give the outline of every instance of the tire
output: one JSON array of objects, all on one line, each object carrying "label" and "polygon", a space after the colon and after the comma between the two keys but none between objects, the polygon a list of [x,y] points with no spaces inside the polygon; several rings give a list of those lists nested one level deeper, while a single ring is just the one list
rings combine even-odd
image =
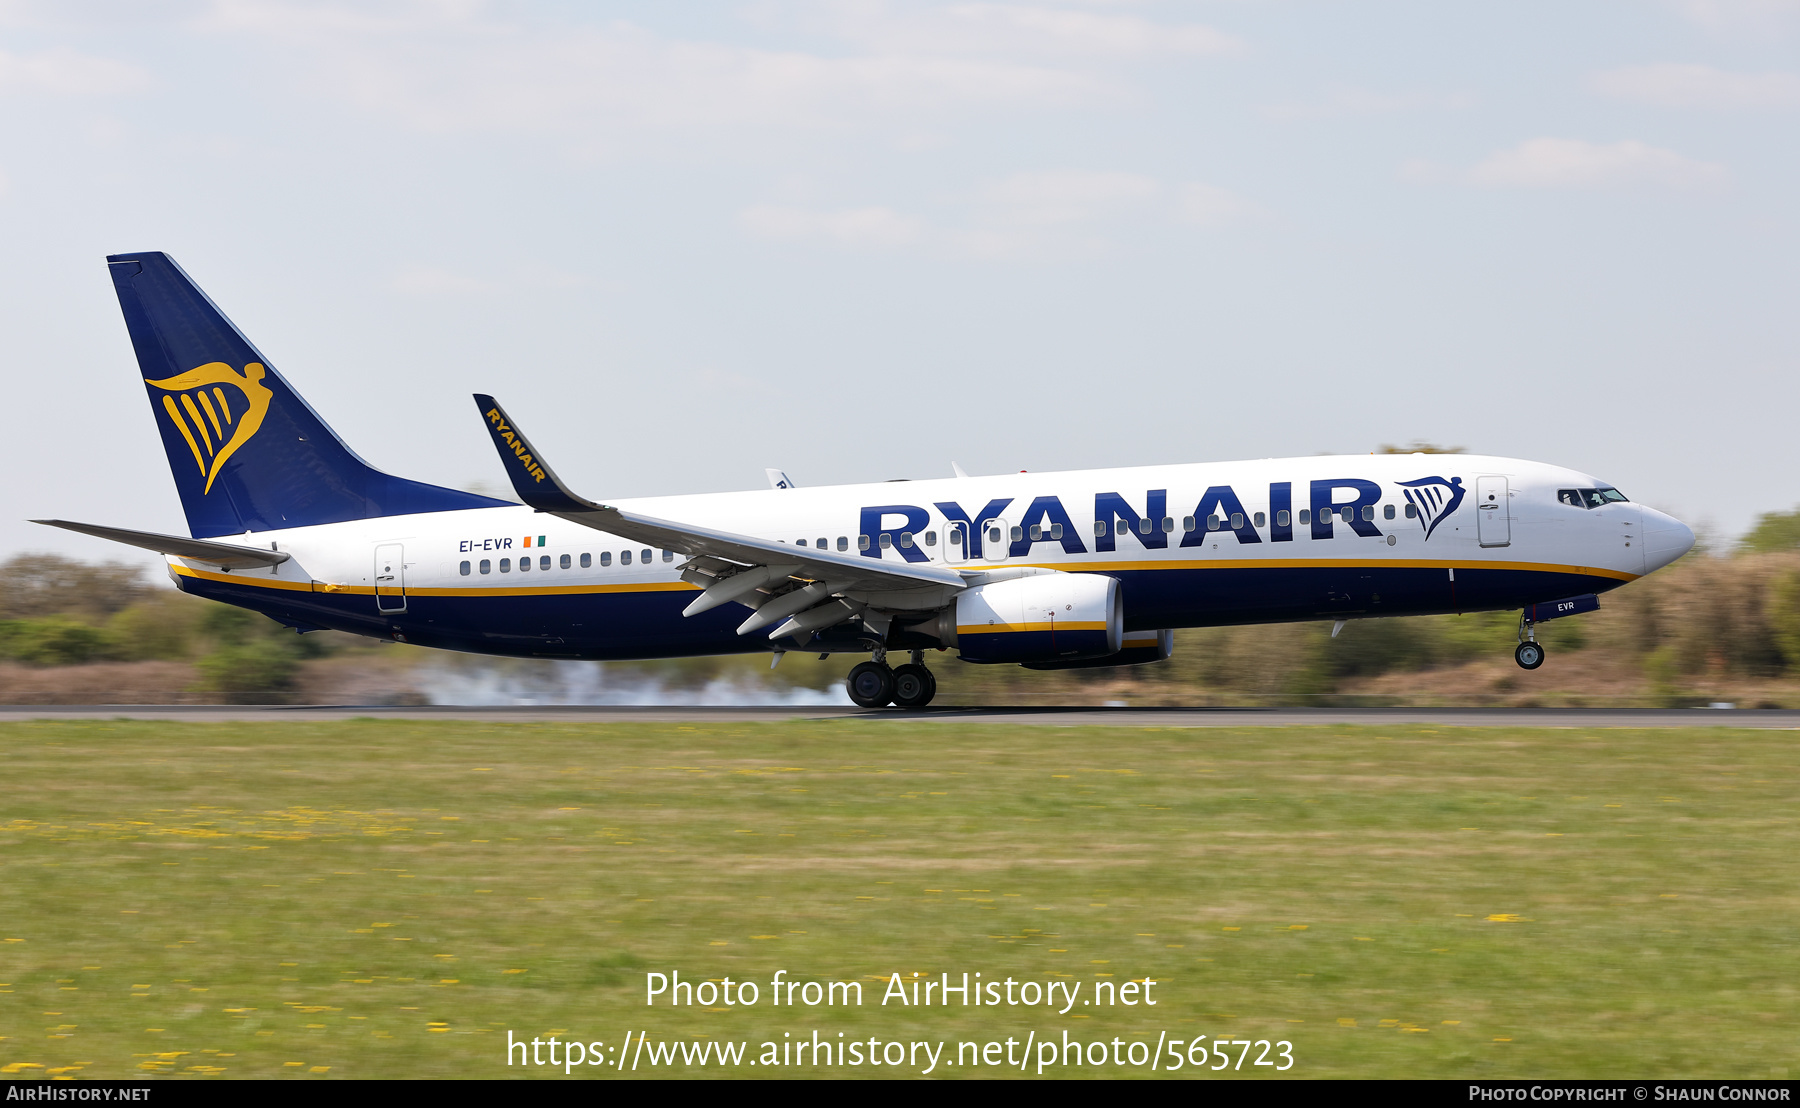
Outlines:
[{"label": "tire", "polygon": [[893,700],[895,689],[895,676],[893,671],[884,664],[869,661],[858,664],[849,672],[846,684],[848,694],[854,703],[863,708],[879,708],[887,705]]},{"label": "tire", "polygon": [[929,669],[921,665],[905,664],[894,669],[895,692],[892,699],[895,705],[902,708],[921,708],[929,704],[936,694],[936,678]]},{"label": "tire", "polygon": [[1519,643],[1515,653],[1515,660],[1520,667],[1527,670],[1534,670],[1540,667],[1545,659],[1545,651],[1541,644],[1531,641]]}]

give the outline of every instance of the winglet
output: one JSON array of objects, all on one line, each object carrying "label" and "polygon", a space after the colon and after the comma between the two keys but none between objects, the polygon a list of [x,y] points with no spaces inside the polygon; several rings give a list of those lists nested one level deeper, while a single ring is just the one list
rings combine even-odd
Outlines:
[{"label": "winglet", "polygon": [[516,493],[526,505],[543,512],[589,512],[605,509],[572,493],[557,477],[491,395],[474,394],[475,399]]}]

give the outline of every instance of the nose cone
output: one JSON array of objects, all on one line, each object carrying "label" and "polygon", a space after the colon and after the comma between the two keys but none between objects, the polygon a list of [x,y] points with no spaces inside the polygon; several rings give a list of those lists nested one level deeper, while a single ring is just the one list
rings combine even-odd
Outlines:
[{"label": "nose cone", "polygon": [[1643,540],[1645,548],[1645,572],[1650,573],[1670,564],[1690,551],[1696,542],[1693,531],[1679,520],[1646,506],[1643,510]]}]

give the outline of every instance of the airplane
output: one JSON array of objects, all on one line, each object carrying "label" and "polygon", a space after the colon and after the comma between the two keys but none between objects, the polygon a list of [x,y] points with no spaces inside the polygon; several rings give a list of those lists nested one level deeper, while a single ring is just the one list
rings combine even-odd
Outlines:
[{"label": "airplane", "polygon": [[1519,609],[1517,664],[1532,671],[1545,661],[1536,624],[1597,609],[1599,595],[1670,564],[1694,546],[1690,528],[1589,475],[1550,464],[1483,455],[1409,454],[1329,456],[982,476],[901,482],[801,488],[775,469],[768,489],[598,502],[574,493],[493,396],[476,395],[476,406],[521,504],[390,475],[362,461],[166,253],[109,255],[107,262],[191,534],[185,537],[49,519],[39,522],[161,553],[179,589],[262,613],[302,633],[326,628],[396,642],[493,655],[615,660],[757,652],[867,655],[848,672],[846,692],[861,707],[923,708],[937,692],[925,653],[954,651],[961,661],[1045,670],[1136,665],[1170,657],[1176,628],[1330,620],[1334,636],[1352,619]]}]

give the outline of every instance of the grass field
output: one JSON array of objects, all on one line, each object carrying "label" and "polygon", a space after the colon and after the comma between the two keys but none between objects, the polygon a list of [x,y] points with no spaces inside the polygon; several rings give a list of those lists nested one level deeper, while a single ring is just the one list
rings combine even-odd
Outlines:
[{"label": "grass field", "polygon": [[[1800,1005],[1800,844],[1793,736],[1758,730],[1116,729],[832,721],[759,724],[553,726],[391,722],[182,725],[118,721],[0,725],[6,784],[0,848],[0,1071],[15,1076],[486,1077],[553,1072],[506,1067],[506,1033],[621,1044],[628,1030],[664,1040],[783,1041],[805,1037],[950,1042],[934,1078],[1020,1072],[953,1064],[957,1042],[1036,1038],[1289,1040],[1298,1077],[1783,1076],[1795,1071]],[[1156,1007],[882,1007],[879,975],[965,973],[1075,984],[1154,978]],[[760,983],[759,1005],[646,1008],[646,972]],[[862,980],[863,1006],[772,1008],[768,981],[778,969],[799,980]],[[639,1067],[636,1074],[797,1075],[794,1069]],[[1144,1068],[1084,1065],[1061,1075],[1147,1074]],[[862,1067],[834,1075],[905,1076],[919,1068]]]}]

